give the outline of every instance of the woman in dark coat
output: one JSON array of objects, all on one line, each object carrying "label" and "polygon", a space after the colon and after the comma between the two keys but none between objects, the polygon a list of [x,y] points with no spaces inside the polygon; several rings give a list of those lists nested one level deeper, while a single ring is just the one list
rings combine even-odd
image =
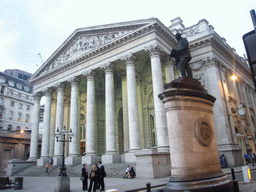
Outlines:
[{"label": "woman in dark coat", "polygon": [[92,166],[92,169],[90,175],[89,179],[90,177],[90,181],[89,190],[87,191],[91,192],[92,186],[93,184],[93,192],[96,192],[97,184],[99,176],[99,170],[97,165],[96,164]]},{"label": "woman in dark coat", "polygon": [[82,175],[81,175],[84,179],[82,181],[83,186],[82,189],[83,191],[88,190],[88,172],[87,165],[85,162],[83,165],[82,171]]}]

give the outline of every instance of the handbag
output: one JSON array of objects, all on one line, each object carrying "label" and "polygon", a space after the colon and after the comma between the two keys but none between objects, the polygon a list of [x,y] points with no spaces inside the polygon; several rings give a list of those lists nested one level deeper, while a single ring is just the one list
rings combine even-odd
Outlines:
[{"label": "handbag", "polygon": [[80,180],[84,181],[85,177],[83,175],[82,177],[81,175]]}]

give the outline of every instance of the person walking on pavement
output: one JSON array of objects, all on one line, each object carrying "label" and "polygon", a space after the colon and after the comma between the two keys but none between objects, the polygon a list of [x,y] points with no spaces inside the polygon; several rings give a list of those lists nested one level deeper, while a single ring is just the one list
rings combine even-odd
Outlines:
[{"label": "person walking on pavement", "polygon": [[250,157],[248,153],[247,152],[244,156],[245,160],[247,165],[249,165],[249,157]]},{"label": "person walking on pavement", "polygon": [[92,167],[92,169],[89,177],[90,179],[90,181],[89,190],[87,191],[91,192],[92,186],[93,184],[93,192],[96,192],[97,184],[99,176],[99,172],[98,167],[95,163]]},{"label": "person walking on pavement", "polygon": [[99,179],[100,189],[101,187],[100,191],[104,191],[105,190],[104,177],[106,177],[106,173],[103,165],[101,161],[98,161],[99,173],[100,174]]},{"label": "person walking on pavement", "polygon": [[254,166],[256,158],[255,153],[252,153],[251,155],[253,166]]},{"label": "person walking on pavement", "polygon": [[82,181],[83,186],[82,189],[83,191],[88,190],[88,172],[87,165],[85,162],[83,165],[82,171],[82,175],[81,176],[83,180]]}]

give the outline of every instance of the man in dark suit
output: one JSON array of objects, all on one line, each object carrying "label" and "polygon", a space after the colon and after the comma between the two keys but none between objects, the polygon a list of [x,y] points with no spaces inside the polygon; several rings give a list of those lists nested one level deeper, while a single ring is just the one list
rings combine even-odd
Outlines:
[{"label": "man in dark suit", "polygon": [[189,44],[186,38],[182,38],[180,33],[177,33],[175,36],[178,41],[177,51],[176,49],[173,49],[170,55],[169,56],[174,58],[176,59],[176,63],[181,73],[182,77],[186,77],[187,76],[192,78],[192,70],[189,65],[189,61],[191,60],[191,57],[189,49]]},{"label": "man in dark suit", "polygon": [[106,177],[106,173],[103,165],[101,161],[98,161],[99,173],[100,171],[99,176],[100,176],[99,179],[100,189],[101,187],[100,191],[104,191],[105,190],[104,177]]}]

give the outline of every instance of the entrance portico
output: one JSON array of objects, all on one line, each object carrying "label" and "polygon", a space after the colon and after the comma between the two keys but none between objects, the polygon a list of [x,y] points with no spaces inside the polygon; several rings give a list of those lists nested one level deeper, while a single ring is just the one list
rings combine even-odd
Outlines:
[{"label": "entrance portico", "polygon": [[[70,128],[74,132],[74,137],[71,143],[67,144],[67,153],[66,163],[71,165],[83,163],[96,163],[102,154],[102,163],[132,162],[136,161],[135,153],[146,148],[156,147],[158,151],[168,153],[169,148],[166,117],[163,105],[158,97],[163,91],[163,84],[170,79],[174,79],[173,73],[164,73],[173,69],[167,60],[163,63],[163,59],[177,43],[174,36],[157,18],[138,21],[78,29],[74,32],[38,70],[34,75],[31,81],[34,85],[34,92],[46,95],[44,119],[44,132],[42,140],[42,158],[48,159],[54,153],[55,164],[60,164],[59,160],[62,155],[62,145],[55,141],[54,147],[50,147],[50,141],[54,141],[54,135],[52,129],[56,130],[65,127],[69,132]],[[80,153],[82,138],[85,138],[85,154]],[[65,100],[70,100],[69,109],[65,110],[64,104]],[[38,122],[35,122],[32,132],[36,133],[38,128]],[[156,136],[152,143],[152,126],[156,131]],[[150,120],[149,113],[155,111],[154,121]],[[32,142],[37,135],[32,133]],[[152,103],[154,107],[152,110],[148,104]],[[39,117],[39,113],[35,113],[35,119]],[[53,118],[56,126],[51,126]],[[64,117],[68,117],[70,121],[65,121]],[[56,100],[56,108],[55,104],[51,100]],[[55,112],[50,110],[57,108]],[[86,131],[82,131],[83,125]],[[29,154],[35,154],[34,150]],[[82,95],[86,97],[81,100]],[[63,114],[69,112],[68,116]],[[38,100],[34,100],[36,105]],[[122,114],[120,119],[120,110]]]}]

